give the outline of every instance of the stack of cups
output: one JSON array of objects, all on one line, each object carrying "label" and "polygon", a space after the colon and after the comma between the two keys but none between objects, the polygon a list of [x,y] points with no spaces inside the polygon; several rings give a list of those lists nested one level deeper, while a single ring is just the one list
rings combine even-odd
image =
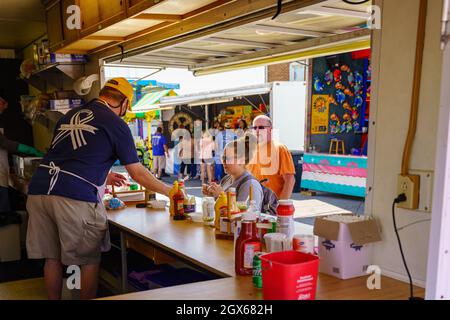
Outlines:
[{"label": "stack of cups", "polygon": [[308,254],[315,254],[315,236],[313,235],[295,235],[293,238],[293,250],[303,253]]}]

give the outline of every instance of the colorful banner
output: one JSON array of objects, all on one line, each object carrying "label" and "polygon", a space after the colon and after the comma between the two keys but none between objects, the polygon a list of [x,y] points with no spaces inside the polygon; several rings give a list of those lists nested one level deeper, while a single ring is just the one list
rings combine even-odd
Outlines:
[{"label": "colorful banner", "polygon": [[328,134],[329,120],[329,102],[328,95],[314,95],[312,101],[312,105],[311,128],[311,134],[313,135],[324,134]]}]

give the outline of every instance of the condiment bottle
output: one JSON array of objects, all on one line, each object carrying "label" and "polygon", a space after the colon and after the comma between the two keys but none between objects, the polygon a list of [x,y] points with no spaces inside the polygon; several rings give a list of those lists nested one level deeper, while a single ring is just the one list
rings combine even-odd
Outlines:
[{"label": "condiment bottle", "polygon": [[254,254],[261,251],[261,244],[260,239],[257,232],[256,223],[256,215],[247,213],[248,214],[244,214],[243,219],[241,223],[241,229],[235,245],[235,269],[236,275],[252,275],[253,262]]},{"label": "condiment bottle", "polygon": [[169,210],[171,218],[172,217],[175,215],[175,206],[174,197],[177,192],[178,192],[179,186],[177,181],[175,181],[172,188],[169,193],[170,206]]},{"label": "condiment bottle", "polygon": [[188,196],[186,191],[185,184],[183,180],[179,180],[178,183],[183,194],[185,199],[188,200]]},{"label": "condiment bottle", "polygon": [[295,230],[294,222],[294,218],[295,208],[292,200],[280,200],[277,209],[277,232],[282,233],[286,235],[288,239],[292,240]]},{"label": "condiment bottle", "polygon": [[225,217],[229,215],[227,211],[228,207],[228,203],[226,193],[222,192],[216,201],[215,206],[215,224],[216,230],[220,230],[220,223],[221,217]]},{"label": "condiment bottle", "polygon": [[234,188],[229,188],[229,190],[227,194],[228,196],[228,218],[231,218],[231,215],[240,213],[240,210],[237,204],[237,200],[236,189]]},{"label": "condiment bottle", "polygon": [[173,199],[174,199],[174,215],[173,219],[176,220],[185,220],[186,218],[185,214],[184,213],[184,195],[180,186],[179,184],[178,186],[178,190]]}]

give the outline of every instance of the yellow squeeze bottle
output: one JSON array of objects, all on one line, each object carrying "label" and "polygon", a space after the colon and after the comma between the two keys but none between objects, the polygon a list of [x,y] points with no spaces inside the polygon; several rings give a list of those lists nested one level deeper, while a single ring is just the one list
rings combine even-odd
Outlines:
[{"label": "yellow squeeze bottle", "polygon": [[173,187],[170,191],[169,194],[170,204],[169,213],[170,211],[170,215],[172,218],[175,214],[175,204],[173,199],[174,197],[177,193],[179,188],[178,181],[175,181]]},{"label": "yellow squeeze bottle", "polygon": [[220,218],[223,217],[227,216],[228,203],[226,193],[222,192],[216,201],[215,206],[215,226],[216,230],[220,230]]}]

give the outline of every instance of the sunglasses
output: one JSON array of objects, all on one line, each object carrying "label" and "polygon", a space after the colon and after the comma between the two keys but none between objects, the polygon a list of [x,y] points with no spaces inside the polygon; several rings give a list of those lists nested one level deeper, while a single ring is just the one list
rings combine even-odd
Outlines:
[{"label": "sunglasses", "polygon": [[270,126],[255,126],[251,128],[253,129],[251,130],[264,130],[268,128],[270,128]]}]

